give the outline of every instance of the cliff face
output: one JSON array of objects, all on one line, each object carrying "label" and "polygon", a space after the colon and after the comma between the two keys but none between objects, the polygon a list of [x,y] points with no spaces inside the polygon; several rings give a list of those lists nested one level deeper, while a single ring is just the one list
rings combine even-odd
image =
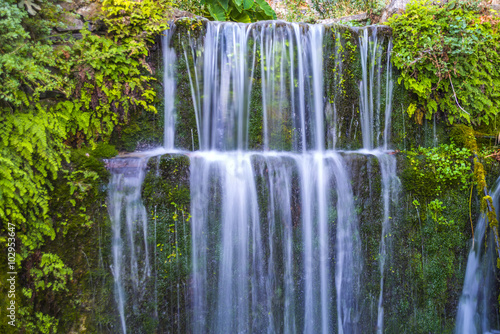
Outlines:
[{"label": "cliff face", "polygon": [[[281,319],[288,319],[284,301],[293,300],[298,311],[293,313],[299,327],[306,326],[307,314],[301,310],[307,302],[304,290],[309,279],[304,273],[307,243],[304,219],[306,205],[302,186],[307,175],[318,175],[313,156],[302,157],[293,153],[300,129],[294,126],[293,118],[280,115],[277,110],[293,111],[291,99],[275,100],[281,105],[268,109],[267,117],[281,121],[267,136],[263,119],[263,100],[268,92],[263,87],[268,67],[262,52],[256,58],[249,101],[248,136],[241,167],[220,148],[236,143],[213,140],[211,144],[223,153],[204,156],[198,152],[205,138],[199,117],[203,116],[193,100],[207,98],[205,92],[219,93],[215,81],[209,81],[209,87],[195,92],[194,75],[206,50],[203,46],[207,39],[207,22],[183,18],[175,23],[175,35],[168,46],[176,51],[177,92],[174,98],[177,114],[175,146],[184,149],[186,156],[167,155],[149,160],[141,193],[148,217],[148,235],[153,238],[150,255],[157,249],[152,261],[158,265],[157,275],[144,283],[145,293],[126,306],[127,326],[137,331],[143,328],[157,328],[162,331],[191,328],[203,329],[226,325],[224,318],[241,319],[231,307],[226,313],[208,311],[198,297],[220,301],[223,276],[224,241],[222,237],[226,211],[235,207],[226,204],[235,199],[227,193],[247,199],[239,204],[249,204],[252,199],[259,208],[255,222],[263,232],[258,239],[266,241],[260,249],[251,249],[262,256],[251,266],[262,266],[276,273],[271,290],[263,292],[274,307],[275,326],[282,326]],[[349,282],[356,292],[348,323],[352,331],[369,332],[380,326],[379,315],[383,314],[385,332],[393,333],[453,332],[458,301],[461,294],[471,233],[470,223],[479,218],[479,203],[471,199],[471,183],[447,178],[443,163],[453,171],[470,165],[469,157],[458,148],[440,144],[449,143],[448,128],[438,118],[416,122],[405,114],[410,99],[404,89],[395,83],[391,105],[387,99],[387,64],[390,30],[370,28],[368,46],[381,45],[380,57],[371,65],[380,68],[380,111],[390,104],[391,139],[387,146],[394,149],[388,156],[365,152],[343,152],[334,158],[341,160],[346,171],[345,177],[351,187],[353,208],[358,222],[358,231],[348,236],[359,242],[358,264],[352,269],[354,280]],[[357,150],[365,147],[361,100],[364,71],[359,55],[364,47],[363,30],[332,25],[326,27],[323,41],[324,87],[325,124],[324,145],[329,149]],[[337,262],[339,208],[333,206],[327,211],[329,259]],[[332,204],[350,195],[338,191],[341,180],[331,162],[326,163],[330,177],[325,192]],[[338,326],[337,295],[330,301],[319,300],[320,293],[311,293],[318,301],[314,311],[331,310],[331,322],[324,326]],[[263,328],[271,323],[264,316],[267,304],[257,307],[253,308],[248,317],[255,320],[255,328]],[[201,216],[208,215],[203,247],[194,247],[201,234],[193,235]],[[381,116],[370,140],[381,146],[386,118]],[[239,176],[249,182],[229,184],[227,179],[236,175],[223,172],[237,166]],[[295,298],[286,293],[286,276],[299,284]],[[228,133],[223,118],[211,125],[214,133]],[[326,280],[326,286],[335,286],[334,263],[327,268],[332,271]],[[393,155],[396,170],[389,172],[383,158]],[[497,319],[496,304],[488,299],[491,308],[486,318]],[[286,23],[265,23],[277,31],[286,31]],[[204,285],[200,284],[196,269],[207,269]],[[286,254],[292,254],[290,265],[295,270],[287,272]],[[286,215],[289,211],[291,233],[287,235]],[[315,249],[322,239],[319,233],[310,248]],[[291,240],[293,250],[287,253],[285,240]],[[205,201],[206,206],[193,208],[193,202]],[[490,177],[495,178],[495,166],[489,164]],[[266,155],[266,146],[281,152]],[[144,314],[152,315],[152,322],[144,322]],[[235,274],[230,286],[239,286]],[[259,287],[259,281],[250,279],[252,286]],[[236,244],[232,245],[234,252],[242,251]],[[235,270],[243,270],[238,263],[233,263]],[[272,217],[281,222],[271,226]],[[257,39],[250,42],[250,46],[259,45]],[[390,230],[383,225],[390,221]],[[280,69],[279,75],[289,75]],[[133,296],[133,286],[127,292]],[[169,300],[165,304],[154,300]],[[247,186],[249,193],[240,191]],[[418,151],[418,146],[429,147]],[[415,152],[397,152],[411,149]]]}]

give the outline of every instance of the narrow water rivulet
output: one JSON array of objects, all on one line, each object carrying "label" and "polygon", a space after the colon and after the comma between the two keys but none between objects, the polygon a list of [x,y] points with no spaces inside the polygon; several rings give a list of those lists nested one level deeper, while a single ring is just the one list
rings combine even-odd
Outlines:
[{"label": "narrow water rivulet", "polygon": [[[495,333],[499,331],[490,332],[497,324],[490,323],[489,316],[491,312],[491,302],[495,277],[495,250],[494,237],[492,231],[488,231],[489,219],[485,216],[481,216],[476,225],[473,242],[468,257],[463,290],[460,299],[457,314],[455,332],[457,334]],[[494,204],[498,209],[500,196],[500,178],[493,187],[491,196]]]},{"label": "narrow water rivulet", "polygon": [[109,186],[109,210],[112,227],[112,247],[113,263],[111,269],[115,284],[115,296],[123,332],[127,333],[125,307],[127,297],[125,293],[125,284],[132,289],[131,302],[132,306],[144,291],[144,282],[151,275],[150,259],[148,251],[147,228],[147,214],[141,198],[141,187],[144,179],[146,158],[136,158],[134,159],[114,159],[112,170],[113,174]]}]

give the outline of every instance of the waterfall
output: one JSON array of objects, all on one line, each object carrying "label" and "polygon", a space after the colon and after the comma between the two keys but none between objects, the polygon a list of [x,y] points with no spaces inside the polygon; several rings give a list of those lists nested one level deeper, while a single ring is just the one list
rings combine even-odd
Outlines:
[{"label": "waterfall", "polygon": [[163,145],[165,149],[170,151],[174,149],[175,137],[175,104],[176,82],[175,83],[176,70],[175,66],[176,60],[176,54],[174,49],[172,48],[171,43],[172,38],[175,32],[175,24],[170,22],[170,29],[166,30],[162,39],[163,58],[164,70],[163,84],[164,90],[164,140]]},{"label": "waterfall", "polygon": [[[495,324],[490,324],[488,318],[490,310],[492,291],[495,274],[495,247],[493,233],[487,234],[488,220],[486,216],[482,215],[479,219],[474,230],[474,239],[468,257],[464,283],[462,294],[460,298],[456,319],[455,333],[460,334],[491,333],[489,332]],[[500,179],[498,179],[493,189],[492,197],[495,208],[498,208],[500,195]],[[485,250],[485,242],[487,243]]]},{"label": "waterfall", "polygon": [[[384,276],[389,246],[385,238],[391,229],[391,204],[397,192],[396,158],[389,155],[392,103],[392,75],[389,56],[384,60],[383,55],[392,44],[378,36],[376,26],[357,30],[362,72],[356,87],[359,91],[359,105],[348,105],[353,114],[348,130],[339,112],[343,98],[326,80],[324,74],[331,61],[343,76],[342,54],[344,39],[335,27],[270,21],[250,24],[207,22],[202,35],[187,29],[182,39],[177,25],[163,36],[165,127],[163,149],[141,153],[139,158],[115,159],[115,164],[126,162],[137,167],[113,168],[109,199],[113,230],[113,269],[117,307],[123,332],[131,331],[129,315],[140,310],[138,301],[148,288],[144,284],[151,271],[148,260],[147,215],[141,199],[141,189],[149,157],[172,151],[188,155],[190,162],[191,261],[190,294],[190,330],[194,333],[332,333],[357,333],[372,329],[363,323],[364,312],[362,242],[357,210],[360,205],[353,189],[352,163],[367,164],[369,157],[375,157],[380,165],[382,213],[379,258],[380,286],[377,327],[383,332],[383,308]],[[176,151],[176,128],[181,125],[175,111],[180,61],[185,63],[191,101],[180,101],[192,104],[199,150],[194,152]],[[357,123],[361,124],[362,151],[339,151],[348,146],[336,140],[347,131],[356,139]],[[324,52],[332,34],[336,37],[333,43],[334,57]],[[145,230],[143,234],[136,233],[139,227]],[[158,224],[154,230],[165,228]]]},{"label": "waterfall", "polygon": [[[286,332],[328,333],[332,332],[331,309],[331,269],[332,240],[337,240],[335,275],[339,312],[339,331],[355,326],[350,316],[355,312],[360,268],[360,247],[354,203],[347,170],[342,157],[336,152],[299,154],[287,153],[201,152],[193,155],[191,169],[192,204],[193,220],[194,312],[196,316],[195,332],[233,332],[274,332],[283,330],[282,323]],[[294,277],[293,258],[297,256],[303,256],[304,282],[300,284]],[[279,289],[284,294],[283,311],[277,311],[272,305]],[[303,303],[300,310],[296,304],[297,292],[304,290]],[[293,182],[298,184],[301,190],[293,205]],[[294,244],[303,244],[304,255],[293,250]],[[332,220],[337,224],[336,230],[327,222]],[[221,205],[219,213],[214,210],[219,200]],[[336,215],[327,213],[334,208],[338,211]],[[215,191],[222,197],[210,196]],[[304,318],[300,325],[296,318]],[[303,225],[302,230],[297,230],[297,225]],[[299,206],[294,210],[290,207],[294,205]]]},{"label": "waterfall", "polygon": [[[384,51],[377,35],[377,29],[371,29],[371,27],[366,27],[361,30],[359,36],[359,41],[362,72],[362,78],[359,83],[360,97],[360,106],[361,122],[363,142],[363,148],[368,149],[372,149],[381,145],[381,136],[383,132],[383,146],[387,150],[389,135],[393,85],[392,78],[392,72],[390,62],[390,52],[392,49],[392,42],[389,41],[387,56],[385,111],[384,115],[381,115],[381,90],[382,68],[383,67],[382,56]],[[381,116],[384,116],[385,124],[382,132]]]},{"label": "waterfall", "polygon": [[[133,306],[143,293],[143,285],[146,278],[150,275],[150,270],[147,237],[147,214],[141,198],[141,188],[145,175],[144,170],[147,163],[147,158],[137,158],[135,159],[114,159],[112,169],[112,177],[110,181],[109,200],[109,211],[112,227],[112,247],[113,263],[111,269],[115,284],[115,297],[123,333],[127,333],[125,309],[128,298]],[[130,286],[133,292],[127,297],[125,293],[125,285]],[[127,262],[123,261],[128,258]]]},{"label": "waterfall", "polygon": [[380,285],[380,290],[378,304],[377,329],[377,333],[384,333],[384,313],[383,300],[384,288],[385,266],[389,254],[386,239],[388,239],[391,229],[390,205],[391,201],[395,203],[399,189],[399,180],[396,175],[396,160],[394,156],[387,155],[380,151],[373,152],[378,159],[380,164],[382,184],[383,216],[379,255]]},{"label": "waterfall", "polygon": [[140,304],[145,298],[148,280],[152,271],[150,264],[148,233],[148,218],[142,199],[141,193],[147,165],[149,158],[174,150],[175,128],[175,112],[176,72],[175,68],[176,58],[175,50],[171,46],[171,41],[175,31],[175,25],[171,23],[170,29],[165,31],[162,41],[164,68],[163,84],[164,90],[164,137],[163,148],[140,153],[130,157],[114,158],[108,167],[112,175],[109,185],[108,202],[108,208],[112,229],[112,261],[111,270],[114,280],[114,291],[122,332],[127,334],[127,312],[140,313]]},{"label": "waterfall", "polygon": [[[323,44],[324,26],[273,22],[246,25],[234,23],[208,23],[203,42],[198,36],[182,44],[186,62],[191,61],[189,76],[201,150],[191,156],[191,171],[193,254],[193,299],[195,319],[194,332],[284,332],[331,333],[335,323],[339,333],[358,332],[360,312],[359,297],[362,266],[358,223],[348,169],[341,154],[335,151],[325,151],[327,128],[324,117],[325,95],[323,81]],[[362,110],[366,104],[372,107],[362,115],[369,136],[363,135],[366,150],[373,148],[374,109],[377,118],[384,117],[384,129],[380,130],[378,144],[388,145],[392,92],[392,73],[387,70],[385,115],[381,115],[380,83],[382,75],[382,47],[376,39],[376,28],[363,30],[365,37],[371,30],[375,39],[369,42],[375,50],[370,62],[362,57],[364,77],[370,77],[369,83],[359,84],[366,96],[361,98]],[[248,152],[248,139],[251,89],[259,78],[262,97],[262,152]],[[389,200],[395,176],[395,159],[380,151],[368,151],[380,160],[383,180],[384,214],[382,242],[389,229]],[[379,309],[382,309],[383,276],[386,247],[381,242],[381,285]],[[284,294],[281,311],[275,311],[276,290]],[[293,254],[293,245],[302,244],[303,252]],[[293,258],[302,257],[300,268],[294,268]],[[295,128],[287,143],[286,127]],[[300,190],[292,205],[293,191],[296,187]],[[377,129],[381,129],[381,121],[376,121]],[[215,191],[221,195],[210,197]]]},{"label": "waterfall", "polygon": [[[190,45],[184,45],[184,55],[187,63],[190,54],[194,62],[188,72],[191,88],[201,150],[230,150],[247,148],[248,138],[249,97],[252,84],[252,74],[248,69],[253,66],[253,59],[247,59],[247,45],[248,35],[252,30],[246,24],[226,24],[219,22],[208,24],[204,44],[193,38],[188,41]],[[199,52],[203,52],[203,57],[198,56]]]}]

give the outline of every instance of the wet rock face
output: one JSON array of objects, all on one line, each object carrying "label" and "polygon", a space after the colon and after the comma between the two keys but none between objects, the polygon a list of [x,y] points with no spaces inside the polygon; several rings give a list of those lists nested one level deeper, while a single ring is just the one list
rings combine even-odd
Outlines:
[{"label": "wet rock face", "polygon": [[101,12],[101,3],[97,2],[93,2],[88,0],[75,0],[77,1],[65,2],[60,5],[68,12],[63,14],[62,22],[66,22],[66,27],[62,28],[55,28],[59,32],[72,32],[76,33],[85,27],[85,23],[89,23],[89,29],[94,30],[98,26],[95,24],[98,16]]}]

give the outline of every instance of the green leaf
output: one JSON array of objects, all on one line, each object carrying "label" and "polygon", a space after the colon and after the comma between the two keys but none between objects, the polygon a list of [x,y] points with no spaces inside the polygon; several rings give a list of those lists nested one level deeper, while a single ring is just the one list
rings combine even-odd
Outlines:
[{"label": "green leaf", "polygon": [[427,106],[429,107],[432,112],[437,112],[437,102],[435,100],[431,99],[428,102]]},{"label": "green leaf", "polygon": [[408,106],[407,112],[410,117],[412,117],[414,113],[416,110],[416,104],[412,103]]},{"label": "green leaf", "polygon": [[241,8],[241,7],[243,4],[243,0],[234,0],[234,4],[236,5],[236,8]]},{"label": "green leaf", "polygon": [[229,11],[228,10],[229,0],[217,0],[217,2],[221,5],[225,12]]},{"label": "green leaf", "polygon": [[254,1],[252,0],[243,0],[243,9],[246,10],[250,9],[254,5]]},{"label": "green leaf", "polygon": [[275,11],[273,10],[265,0],[255,0],[256,4],[260,7],[269,18],[272,19],[276,20],[277,18]]},{"label": "green leaf", "polygon": [[214,3],[207,5],[209,12],[212,17],[213,18],[218,21],[226,21],[225,11],[223,7],[218,3]]},{"label": "green leaf", "polygon": [[237,22],[247,23],[251,23],[251,19],[249,15],[245,12],[239,13],[238,12],[233,10],[230,14],[231,19],[232,19]]}]

